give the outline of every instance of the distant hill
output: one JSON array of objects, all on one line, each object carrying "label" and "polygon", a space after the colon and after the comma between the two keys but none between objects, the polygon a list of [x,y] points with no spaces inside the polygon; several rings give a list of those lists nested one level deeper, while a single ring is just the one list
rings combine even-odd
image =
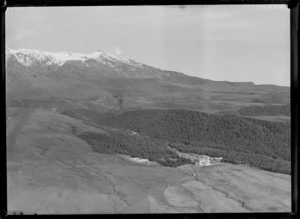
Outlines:
[{"label": "distant hill", "polygon": [[287,104],[283,105],[269,105],[257,106],[253,106],[243,107],[243,108],[239,110],[239,113],[244,116],[267,116],[265,115],[273,116],[277,116],[281,115],[290,116],[290,104]]}]

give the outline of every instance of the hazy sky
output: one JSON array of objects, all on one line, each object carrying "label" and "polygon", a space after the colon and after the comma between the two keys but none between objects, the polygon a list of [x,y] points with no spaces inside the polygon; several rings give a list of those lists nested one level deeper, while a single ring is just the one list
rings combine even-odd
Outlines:
[{"label": "hazy sky", "polygon": [[252,81],[257,84],[273,84],[289,86],[290,58],[289,17],[289,9],[284,5],[223,5],[221,6],[149,6],[95,7],[55,7],[43,8],[39,7],[25,8],[8,8],[6,15],[6,47],[13,49],[26,48],[54,52],[64,51],[69,52],[91,53],[100,50],[131,59],[162,69],[182,72],[186,74],[214,80],[243,81]]}]

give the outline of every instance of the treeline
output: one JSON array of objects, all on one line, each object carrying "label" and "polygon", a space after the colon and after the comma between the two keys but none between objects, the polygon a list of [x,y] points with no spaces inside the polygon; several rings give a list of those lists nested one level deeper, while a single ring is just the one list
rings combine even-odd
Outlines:
[{"label": "treeline", "polygon": [[115,131],[110,133],[109,135],[97,133],[89,132],[78,134],[77,135],[75,130],[72,130],[74,135],[75,133],[78,137],[84,140],[92,146],[93,150],[100,153],[115,154],[123,154],[146,159],[157,162],[165,166],[175,167],[186,164],[191,163],[191,161],[187,159],[179,157],[176,153],[168,149],[165,142],[140,136],[131,136],[125,133]]},{"label": "treeline", "polygon": [[290,104],[286,104],[284,105],[273,105],[255,106],[251,106],[243,107],[243,108],[239,110],[239,113],[244,116],[276,116],[283,115],[290,116]]},{"label": "treeline", "polygon": [[101,124],[108,126],[130,129],[143,135],[150,136],[157,139],[162,139],[172,143],[182,143],[176,148],[186,152],[192,152],[224,157],[228,162],[235,163],[248,164],[259,168],[282,173],[290,173],[290,123],[279,123],[240,117],[231,115],[216,115],[184,110],[139,110],[124,113],[116,116],[111,116],[103,117]]},{"label": "treeline", "polygon": [[275,172],[290,174],[291,166],[291,162],[281,158],[276,158],[259,154],[257,154],[250,152],[242,152],[229,149],[231,148],[220,149],[214,148],[210,148],[203,142],[194,142],[189,144],[185,143],[171,143],[170,146],[184,153],[188,153],[203,154],[213,157],[221,157],[223,158],[222,162],[226,162],[236,164],[244,164],[259,168],[265,170]]}]

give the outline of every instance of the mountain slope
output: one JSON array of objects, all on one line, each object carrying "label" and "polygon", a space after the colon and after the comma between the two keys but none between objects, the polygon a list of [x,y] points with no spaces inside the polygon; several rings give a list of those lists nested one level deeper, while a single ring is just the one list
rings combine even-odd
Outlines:
[{"label": "mountain slope", "polygon": [[[163,70],[133,61],[125,59],[103,52],[96,52],[88,55],[77,53],[54,53],[22,49],[20,50],[6,50],[6,71],[8,103],[15,100],[33,99],[37,101],[41,99],[47,100],[53,97],[64,99],[70,98],[80,102],[86,107],[90,106],[110,109],[119,109],[120,107],[115,100],[115,96],[122,96],[123,100],[122,108],[174,108],[210,112],[216,112],[226,110],[236,110],[246,105],[279,104],[289,104],[289,88],[270,85],[256,85],[251,82],[239,82],[215,81],[193,77],[177,72]],[[86,101],[93,97],[95,101]]]}]

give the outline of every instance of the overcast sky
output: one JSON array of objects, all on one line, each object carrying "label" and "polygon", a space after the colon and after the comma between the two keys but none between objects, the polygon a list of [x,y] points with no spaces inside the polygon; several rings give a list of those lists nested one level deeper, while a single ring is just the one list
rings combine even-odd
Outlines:
[{"label": "overcast sky", "polygon": [[8,8],[6,15],[6,47],[13,49],[27,48],[53,52],[65,51],[69,52],[92,53],[99,50],[105,51],[125,58],[129,58],[161,69],[178,71],[190,75],[215,80],[240,81],[252,81],[257,84],[273,84],[289,86],[290,59],[289,16],[289,9],[284,5],[223,5],[221,6],[143,6],[101,7],[55,7],[43,8],[39,7],[25,8]]}]

